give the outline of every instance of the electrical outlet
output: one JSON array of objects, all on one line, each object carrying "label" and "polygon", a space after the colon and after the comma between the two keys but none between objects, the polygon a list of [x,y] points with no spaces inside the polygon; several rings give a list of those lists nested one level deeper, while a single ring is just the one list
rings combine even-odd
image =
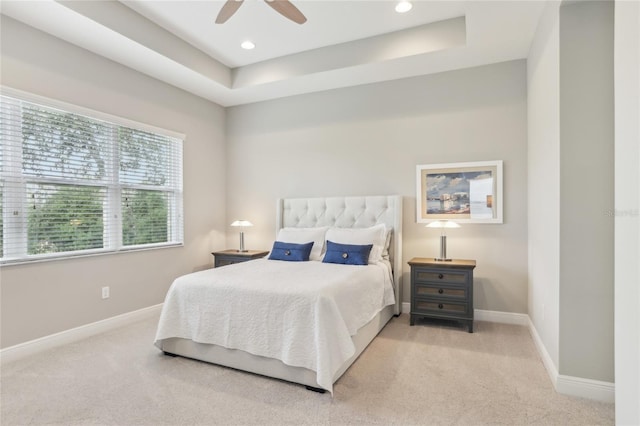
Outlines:
[{"label": "electrical outlet", "polygon": [[102,288],[102,299],[106,299],[110,297],[110,288],[107,286],[103,287]]}]

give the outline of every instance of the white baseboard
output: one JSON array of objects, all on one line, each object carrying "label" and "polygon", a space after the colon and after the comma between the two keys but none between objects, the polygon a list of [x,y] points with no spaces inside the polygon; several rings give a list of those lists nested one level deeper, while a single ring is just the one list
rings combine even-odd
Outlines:
[{"label": "white baseboard", "polygon": [[555,389],[557,390],[557,380],[559,375],[556,367],[553,361],[537,331],[535,327],[529,316],[528,322],[529,330],[535,345],[542,360],[544,366],[548,374]]},{"label": "white baseboard", "polygon": [[615,384],[613,383],[577,377],[561,375],[559,375],[556,384],[556,391],[562,394],[595,400],[610,403],[615,403]]},{"label": "white baseboard", "polygon": [[479,321],[483,321],[507,324],[520,325],[528,325],[529,321],[527,313],[526,314],[498,311],[480,310],[476,309],[474,312],[474,319]]},{"label": "white baseboard", "polygon": [[530,333],[544,365],[555,389],[559,393],[566,395],[584,398],[609,403],[615,403],[615,384],[613,383],[594,380],[571,376],[560,375],[556,367],[546,349],[533,323],[529,318],[528,322]]},{"label": "white baseboard", "polygon": [[0,363],[3,364],[10,362],[47,350],[99,334],[105,332],[145,319],[149,318],[161,312],[162,304],[152,306],[120,315],[71,329],[26,342],[0,350]]}]

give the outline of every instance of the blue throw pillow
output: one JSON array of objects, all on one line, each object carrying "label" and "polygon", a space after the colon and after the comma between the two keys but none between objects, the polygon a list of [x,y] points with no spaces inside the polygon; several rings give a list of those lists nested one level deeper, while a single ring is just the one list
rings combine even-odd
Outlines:
[{"label": "blue throw pillow", "polygon": [[290,243],[275,241],[270,255],[269,259],[273,260],[294,261],[308,261],[312,247],[314,243],[312,242],[301,244]]},{"label": "blue throw pillow", "polygon": [[323,260],[324,263],[332,263],[354,265],[367,265],[368,263],[369,254],[374,244],[363,245],[341,244],[327,241],[327,247],[325,256]]}]

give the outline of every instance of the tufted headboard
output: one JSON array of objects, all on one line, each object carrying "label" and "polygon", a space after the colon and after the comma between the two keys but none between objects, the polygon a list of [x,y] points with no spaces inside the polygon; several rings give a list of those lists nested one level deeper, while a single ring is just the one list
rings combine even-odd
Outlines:
[{"label": "tufted headboard", "polygon": [[310,227],[331,226],[343,228],[363,228],[382,223],[393,230],[389,249],[390,261],[393,269],[395,294],[396,298],[395,315],[400,314],[402,299],[402,196],[360,196],[311,198],[277,199],[277,218],[276,233],[282,227]]}]

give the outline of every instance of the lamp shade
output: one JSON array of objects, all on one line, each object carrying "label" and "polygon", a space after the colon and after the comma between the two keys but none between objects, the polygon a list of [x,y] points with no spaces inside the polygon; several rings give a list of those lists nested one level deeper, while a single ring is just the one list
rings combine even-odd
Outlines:
[{"label": "lamp shade", "polygon": [[447,220],[437,220],[439,221],[434,221],[424,226],[431,228],[460,228],[459,224],[455,222]]},{"label": "lamp shade", "polygon": [[233,222],[232,222],[230,226],[237,227],[250,227],[254,225],[249,221],[245,220],[237,220]]}]

